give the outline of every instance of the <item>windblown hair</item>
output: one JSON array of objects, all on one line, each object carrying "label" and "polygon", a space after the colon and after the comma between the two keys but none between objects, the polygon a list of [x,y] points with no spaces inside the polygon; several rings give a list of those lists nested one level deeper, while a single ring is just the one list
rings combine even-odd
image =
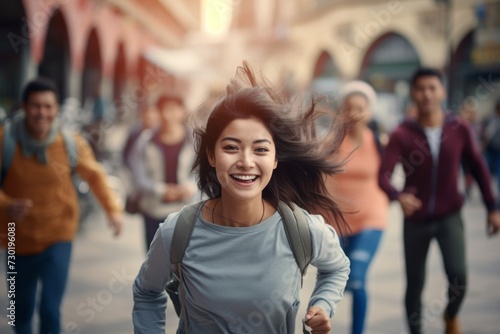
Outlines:
[{"label": "windblown hair", "polygon": [[[273,137],[276,149],[276,157],[278,164],[267,186],[263,191],[263,197],[277,207],[280,200],[288,204],[293,202],[310,213],[322,214],[327,222],[336,228],[340,234],[344,234],[348,228],[339,206],[328,194],[324,181],[325,176],[339,173],[342,169],[343,161],[338,161],[338,151],[346,132],[353,122],[342,115],[335,116],[331,113],[318,110],[316,101],[312,100],[307,103],[300,99],[290,101],[263,78],[259,82],[248,64],[244,62],[242,67],[238,68],[236,76],[227,87],[225,94],[209,107],[202,105],[192,117],[195,140],[196,159],[193,165],[193,171],[197,173],[199,188],[210,198],[220,197],[221,187],[214,168],[209,164],[208,154],[213,154],[216,142],[224,129],[232,120],[255,118],[263,122]],[[317,135],[316,126],[318,120],[324,121],[326,115],[330,119],[328,131],[322,136]],[[197,124],[208,111],[208,121]]]}]

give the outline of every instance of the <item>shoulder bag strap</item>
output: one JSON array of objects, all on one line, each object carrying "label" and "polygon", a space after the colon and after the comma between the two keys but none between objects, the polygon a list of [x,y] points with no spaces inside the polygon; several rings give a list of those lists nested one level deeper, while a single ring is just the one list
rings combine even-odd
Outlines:
[{"label": "shoulder bag strap", "polygon": [[181,211],[179,216],[173,233],[170,252],[170,259],[173,270],[179,281],[178,293],[181,304],[181,310],[185,327],[185,334],[187,334],[189,325],[185,303],[185,293],[182,269],[182,260],[186,249],[191,238],[195,223],[197,214],[205,202],[202,202],[191,204],[184,207]]}]

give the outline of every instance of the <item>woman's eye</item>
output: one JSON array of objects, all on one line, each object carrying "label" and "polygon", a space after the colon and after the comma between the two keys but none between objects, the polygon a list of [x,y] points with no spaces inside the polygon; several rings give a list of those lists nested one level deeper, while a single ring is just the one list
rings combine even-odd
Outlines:
[{"label": "woman's eye", "polygon": [[233,145],[226,145],[224,148],[224,150],[237,150],[237,147]]},{"label": "woman's eye", "polygon": [[261,153],[269,152],[269,149],[265,147],[260,147],[256,149],[256,152]]}]

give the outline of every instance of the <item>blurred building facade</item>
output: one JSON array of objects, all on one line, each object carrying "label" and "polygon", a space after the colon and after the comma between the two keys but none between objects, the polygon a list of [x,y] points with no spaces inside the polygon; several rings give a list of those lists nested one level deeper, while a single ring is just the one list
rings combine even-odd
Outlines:
[{"label": "blurred building facade", "polygon": [[471,99],[484,112],[491,110],[495,99],[500,97],[500,1],[455,0],[441,1],[432,0],[368,1],[298,1],[296,10],[297,16],[290,34],[290,41],[297,47],[285,59],[279,55],[280,63],[289,62],[289,68],[294,68],[299,79],[310,83],[322,91],[326,83],[332,89],[337,90],[336,80],[358,78],[371,82],[381,97],[378,113],[383,118],[400,118],[408,99],[408,78],[418,66],[436,67],[447,74],[449,100],[448,107],[456,110],[465,98]]},{"label": "blurred building facade", "polygon": [[448,75],[449,107],[456,110],[465,99],[474,104],[482,115],[491,111],[495,99],[500,98],[500,0],[292,0],[256,1],[231,1],[233,21],[227,35],[226,45],[237,46],[233,54],[239,62],[246,58],[261,66],[268,75],[284,80],[292,80],[296,87],[334,94],[345,80],[358,78],[370,82],[378,92],[380,99],[378,114],[390,129],[403,117],[403,110],[408,101],[408,80],[412,72],[419,66],[428,66],[440,69]]},{"label": "blurred building facade", "polygon": [[163,90],[177,95],[186,90],[186,81],[160,68],[145,57],[145,52],[152,47],[178,48],[182,45],[187,32],[193,29],[198,29],[200,8],[199,1],[147,0],[9,0],[0,2],[0,30],[3,37],[0,43],[0,58],[2,65],[0,84],[0,107],[12,112],[19,102],[22,87],[29,80],[39,75],[54,79],[58,84],[62,102],[69,97],[76,99],[84,107],[100,98],[125,113],[135,109],[137,105]]},{"label": "blurred building facade", "polygon": [[494,0],[159,0],[7,0],[0,3],[0,29],[5,37],[0,43],[0,58],[4,69],[0,75],[0,106],[10,110],[19,99],[20,89],[27,80],[37,75],[51,76],[58,81],[63,97],[76,97],[83,106],[96,95],[102,95],[116,106],[131,106],[162,90],[185,95],[189,106],[194,107],[209,94],[222,90],[244,58],[274,81],[280,81],[291,89],[307,89],[334,95],[344,81],[357,78],[370,82],[378,92],[380,99],[378,114],[390,128],[400,120],[409,94],[408,79],[414,69],[421,65],[439,68],[449,74],[449,104],[454,110],[465,100],[471,100],[483,115],[491,110],[495,99],[500,97],[500,0]]}]

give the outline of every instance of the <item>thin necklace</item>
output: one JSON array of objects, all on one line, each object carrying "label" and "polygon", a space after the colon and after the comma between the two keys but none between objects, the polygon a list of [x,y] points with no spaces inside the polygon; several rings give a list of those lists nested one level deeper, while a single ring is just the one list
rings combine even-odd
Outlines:
[{"label": "thin necklace", "polygon": [[[215,214],[215,210],[220,201],[220,197],[215,204],[213,208],[210,208],[205,205],[203,206],[206,208],[211,212],[211,219],[213,224],[216,224],[214,218],[214,216],[219,216],[217,217],[223,218],[234,223],[239,224],[237,225],[242,225],[242,224],[234,220],[233,220],[221,215]],[[262,222],[263,218],[265,214],[265,204],[263,198],[262,200],[262,214],[259,221],[254,225],[256,225]]]}]

